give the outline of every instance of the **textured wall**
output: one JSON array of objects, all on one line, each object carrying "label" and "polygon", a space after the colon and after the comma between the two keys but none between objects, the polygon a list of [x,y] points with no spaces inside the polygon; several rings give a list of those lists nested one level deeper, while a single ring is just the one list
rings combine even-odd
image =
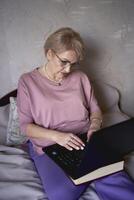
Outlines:
[{"label": "textured wall", "polygon": [[0,43],[1,41],[0,50],[0,97],[4,94],[17,86],[17,82],[20,75],[24,72],[28,71],[44,62],[43,48],[44,39],[52,32],[56,29],[62,26],[70,26],[80,32],[87,46],[87,54],[83,68],[92,79],[99,79],[109,83],[118,88],[121,93],[123,110],[134,116],[134,58],[134,1],[132,0],[0,0]]}]

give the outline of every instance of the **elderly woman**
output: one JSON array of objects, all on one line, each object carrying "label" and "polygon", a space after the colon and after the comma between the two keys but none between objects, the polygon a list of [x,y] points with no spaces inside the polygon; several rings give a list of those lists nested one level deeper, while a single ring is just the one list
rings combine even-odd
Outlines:
[{"label": "elderly woman", "polygon": [[70,150],[75,149],[84,149],[84,143],[75,135],[87,132],[87,139],[88,141],[92,133],[100,128],[102,120],[101,112],[94,95],[94,92],[90,82],[87,77],[83,72],[73,69],[78,66],[84,55],[84,44],[79,34],[70,28],[61,28],[48,37],[44,45],[44,49],[47,60],[48,61],[41,66],[37,67],[32,71],[22,75],[19,81],[17,101],[21,130],[27,135],[32,144],[33,149],[38,155],[43,154],[42,148],[51,144],[56,143]]},{"label": "elderly woman", "polygon": [[102,118],[101,113],[94,95],[93,89],[87,77],[83,72],[72,70],[75,66],[79,65],[79,62],[83,59],[84,47],[82,40],[79,34],[69,28],[62,28],[49,36],[44,46],[45,53],[47,60],[47,62],[41,66],[36,68],[31,72],[22,75],[19,81],[18,94],[18,107],[21,129],[30,139],[35,149],[40,153],[42,152],[42,147],[55,143],[65,147],[69,150],[83,148],[84,144],[75,134],[87,132],[87,139],[89,139],[93,131],[100,129]]},{"label": "elderly woman", "polygon": [[72,70],[78,66],[84,55],[84,44],[79,34],[70,28],[61,28],[49,36],[44,45],[44,49],[47,60],[47,62],[42,65],[37,67],[32,71],[22,75],[19,81],[18,87],[17,102],[21,129],[24,134],[26,134],[29,139],[30,154],[36,166],[49,199],[52,200],[76,200],[84,190],[88,184],[78,186],[74,186],[71,181],[64,175],[63,179],[59,178],[59,182],[55,183],[54,179],[56,179],[56,172],[54,177],[48,178],[49,174],[45,174],[45,166],[47,166],[47,161],[44,156],[42,148],[52,144],[56,143],[64,147],[70,151],[74,149],[78,150],[84,148],[84,143],[75,135],[87,132],[87,140],[89,140],[94,131],[98,130],[101,126],[102,121],[102,117],[100,109],[96,100],[92,86],[87,76],[82,72],[78,70]]}]

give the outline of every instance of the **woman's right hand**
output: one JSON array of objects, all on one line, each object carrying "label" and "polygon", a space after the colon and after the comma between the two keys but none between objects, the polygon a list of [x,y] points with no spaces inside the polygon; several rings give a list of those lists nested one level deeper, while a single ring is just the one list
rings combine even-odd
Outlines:
[{"label": "woman's right hand", "polygon": [[58,144],[64,147],[69,150],[74,150],[72,149],[81,150],[79,149],[83,150],[85,145],[81,139],[77,136],[75,134],[71,133],[70,133],[59,132],[55,134],[54,137],[54,141]]}]

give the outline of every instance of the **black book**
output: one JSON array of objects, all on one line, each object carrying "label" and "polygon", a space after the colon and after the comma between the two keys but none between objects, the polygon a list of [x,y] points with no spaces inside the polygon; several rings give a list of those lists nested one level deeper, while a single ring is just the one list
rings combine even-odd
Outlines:
[{"label": "black book", "polygon": [[[134,120],[133,118],[126,121],[101,129],[93,134],[88,143],[86,143],[84,150],[74,150],[70,151],[61,146],[56,144],[43,148],[44,152],[59,166],[63,169],[65,173],[69,176],[76,185],[102,177],[119,171],[123,169],[124,161],[124,156],[130,152],[134,150]],[[86,142],[86,133],[78,135],[84,142]]]}]

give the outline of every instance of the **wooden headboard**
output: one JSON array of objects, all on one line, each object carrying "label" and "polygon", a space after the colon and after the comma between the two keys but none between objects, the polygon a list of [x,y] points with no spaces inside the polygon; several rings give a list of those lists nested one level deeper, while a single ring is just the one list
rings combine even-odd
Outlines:
[{"label": "wooden headboard", "polygon": [[16,97],[17,95],[17,89],[14,90],[9,93],[5,95],[1,98],[0,99],[0,107],[7,105],[9,102],[9,98],[12,97]]}]

